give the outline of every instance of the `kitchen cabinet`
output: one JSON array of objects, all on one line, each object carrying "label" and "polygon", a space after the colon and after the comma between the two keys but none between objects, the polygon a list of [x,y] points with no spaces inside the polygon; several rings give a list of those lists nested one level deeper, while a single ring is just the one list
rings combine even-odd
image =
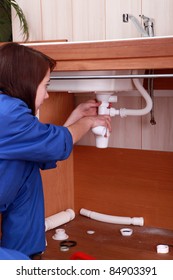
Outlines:
[{"label": "kitchen cabinet", "polygon": [[[134,216],[138,214],[145,217],[145,222],[146,226],[150,226],[173,229],[172,218],[173,209],[172,207],[173,191],[172,187],[173,183],[173,153],[170,151],[148,151],[140,149],[118,148],[98,149],[94,147],[87,146],[87,141],[85,146],[80,146],[76,145],[72,157],[69,159],[71,162],[61,175],[56,171],[48,176],[45,172],[44,182],[46,205],[46,215],[48,216],[64,209],[72,206],[78,211],[82,207],[86,208],[91,207],[93,211],[98,211],[109,214],[121,215],[128,216],[129,214]],[[101,42],[90,42],[76,43],[62,42],[50,44],[38,44],[36,43],[29,45],[53,57],[57,62],[56,71],[76,71],[80,70],[137,69],[169,69],[173,69],[173,37],[168,38],[154,38],[127,40],[117,40]],[[67,103],[68,113],[73,107],[75,99],[73,94],[63,93],[50,93],[50,99],[45,102],[44,106],[41,110],[41,120],[48,122],[52,120],[57,123],[56,108],[61,108],[61,101],[64,105]],[[66,182],[69,188],[65,194],[60,181],[69,176],[71,181]],[[165,125],[163,133],[167,134],[170,142],[172,138],[172,131]],[[62,123],[66,115],[65,111],[60,111],[62,114],[58,122]],[[156,143],[162,135],[162,129],[159,125]],[[153,142],[148,139],[150,148]],[[163,111],[161,111],[161,118],[163,118]],[[63,204],[59,198],[62,198]],[[57,106],[55,101],[57,98]]]}]

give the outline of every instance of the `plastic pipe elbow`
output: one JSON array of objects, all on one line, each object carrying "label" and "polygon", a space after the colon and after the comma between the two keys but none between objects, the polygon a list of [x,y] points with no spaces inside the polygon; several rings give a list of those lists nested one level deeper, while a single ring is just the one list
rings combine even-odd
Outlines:
[{"label": "plastic pipe elbow", "polygon": [[92,128],[92,132],[96,135],[105,137],[104,136],[106,135],[107,131],[106,127],[102,126],[99,126]]}]

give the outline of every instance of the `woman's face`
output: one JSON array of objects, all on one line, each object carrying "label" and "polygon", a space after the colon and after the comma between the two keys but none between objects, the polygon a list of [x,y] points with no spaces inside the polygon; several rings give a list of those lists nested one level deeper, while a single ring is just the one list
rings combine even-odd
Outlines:
[{"label": "woman's face", "polygon": [[36,114],[40,106],[44,101],[45,99],[49,98],[49,96],[47,90],[47,86],[49,85],[50,77],[50,70],[48,70],[45,76],[39,85],[37,89],[36,96],[35,104]]}]

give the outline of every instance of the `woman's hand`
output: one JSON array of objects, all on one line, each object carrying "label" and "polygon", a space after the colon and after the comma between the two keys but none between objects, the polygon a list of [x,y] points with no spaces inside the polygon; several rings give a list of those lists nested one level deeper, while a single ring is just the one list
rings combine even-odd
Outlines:
[{"label": "woman's hand", "polygon": [[96,116],[97,114],[97,109],[100,104],[100,102],[96,102],[96,100],[89,100],[85,103],[82,103],[78,105],[76,109],[79,112],[77,113],[83,117],[88,116]]},{"label": "woman's hand", "polygon": [[[75,143],[81,139],[90,129],[98,126],[102,126],[106,127],[109,132],[111,132],[111,120],[110,116],[106,115],[99,115],[95,116],[87,116],[80,119],[74,123],[68,126],[68,128],[71,134],[73,139],[73,143]],[[108,133],[106,133],[105,137],[109,136],[108,135]]]},{"label": "woman's hand", "polygon": [[87,117],[85,118],[89,118],[91,122],[91,128],[93,128],[99,126],[103,126],[107,128],[107,131],[108,129],[110,133],[111,131],[111,117],[107,115],[96,115],[98,116],[93,116]]},{"label": "woman's hand", "polygon": [[100,102],[96,102],[95,100],[88,100],[87,102],[79,104],[73,111],[65,123],[64,126],[68,126],[74,123],[80,119],[87,116],[96,116],[97,114],[97,109],[100,104]]},{"label": "woman's hand", "polygon": [[[68,127],[73,139],[73,143],[75,143],[81,139],[90,129],[98,126],[102,126],[106,127],[107,131],[111,132],[111,119],[109,115],[98,115],[97,112],[98,106],[100,106],[100,102],[96,102],[95,100],[90,100],[85,103],[83,103],[79,104],[71,114],[65,123],[64,126]],[[106,134],[105,137],[107,136]]]}]

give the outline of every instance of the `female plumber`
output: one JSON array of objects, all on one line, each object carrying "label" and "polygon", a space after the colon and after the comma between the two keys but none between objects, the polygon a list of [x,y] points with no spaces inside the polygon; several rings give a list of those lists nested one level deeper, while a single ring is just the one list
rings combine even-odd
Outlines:
[{"label": "female plumber", "polygon": [[2,227],[1,248],[16,250],[28,256],[36,254],[45,250],[45,230],[44,201],[42,183],[40,169],[56,168],[56,162],[67,159],[71,152],[74,144],[86,133],[92,128],[101,125],[105,126],[111,131],[110,116],[97,116],[97,108],[100,104],[92,100],[84,103],[75,108],[63,126],[58,126],[51,124],[44,124],[40,122],[36,116],[37,111],[44,100],[48,98],[47,88],[50,78],[50,72],[54,69],[56,62],[52,59],[44,54],[31,48],[15,43],[8,43],[0,46],[0,213],[2,213]]}]

